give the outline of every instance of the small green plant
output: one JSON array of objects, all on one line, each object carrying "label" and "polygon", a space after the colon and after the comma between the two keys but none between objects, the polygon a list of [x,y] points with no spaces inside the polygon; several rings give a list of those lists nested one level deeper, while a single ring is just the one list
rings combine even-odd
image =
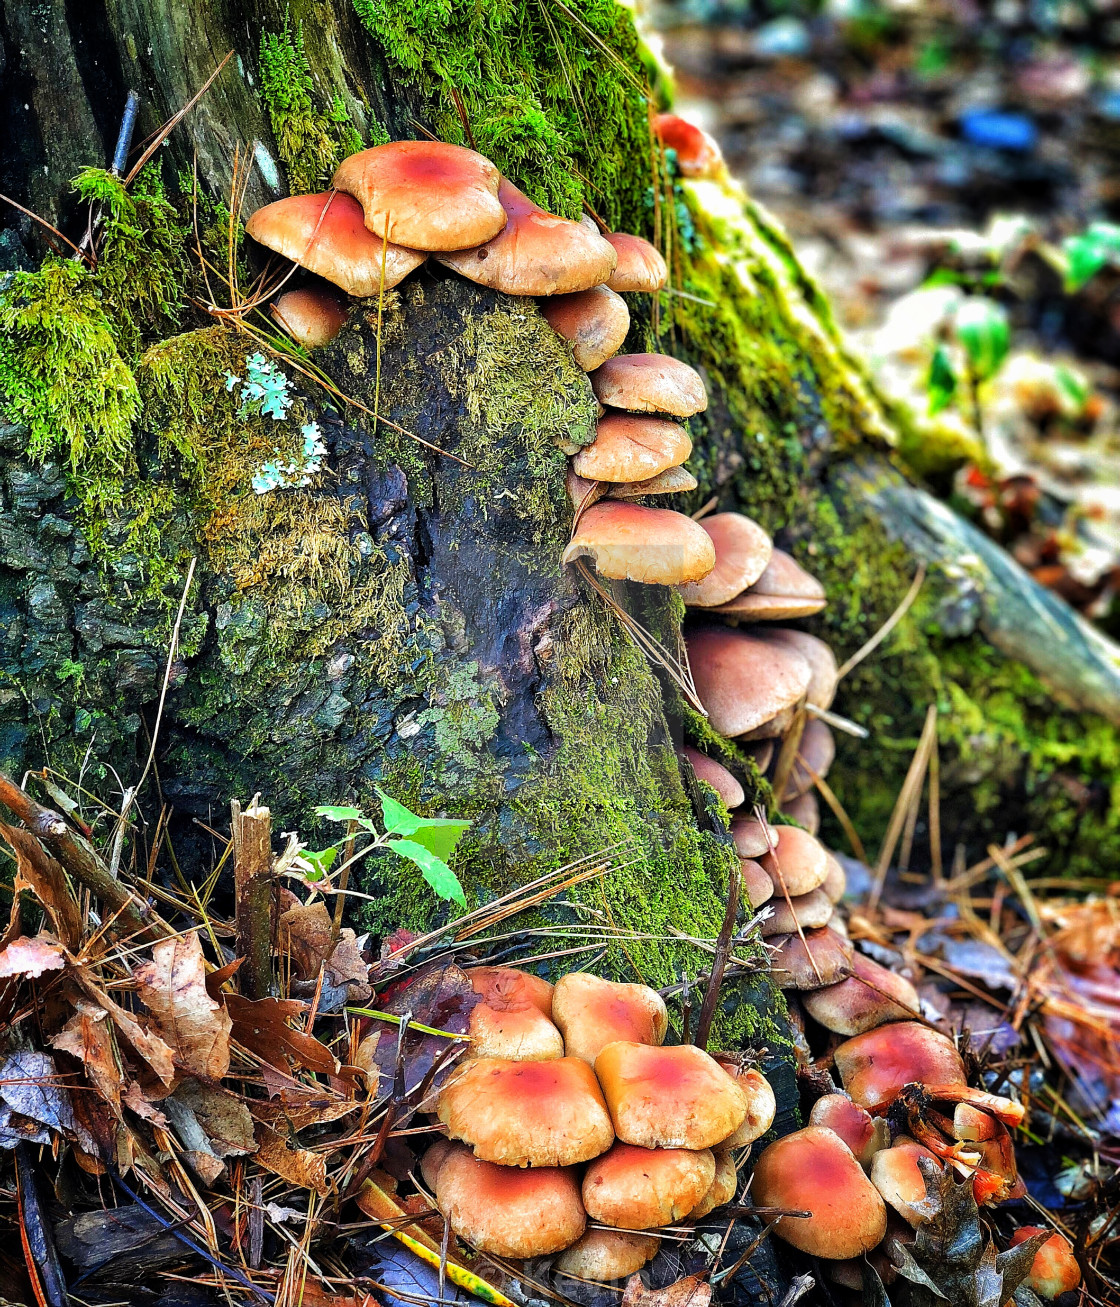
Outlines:
[{"label": "small green plant", "polygon": [[963,390],[971,401],[971,418],[978,437],[984,441],[983,414],[979,391],[980,386],[998,374],[1010,351],[1010,327],[1006,311],[999,303],[982,295],[971,295],[961,301],[945,328],[945,338],[937,343],[932,356],[926,384],[930,413],[936,415],[957,399]]},{"label": "small green plant", "polygon": [[1116,266],[1120,261],[1120,225],[1104,222],[1093,222],[1083,232],[1067,238],[1062,242],[1062,252],[1065,258],[1065,283],[1067,291],[1072,293],[1081,289],[1106,266]]}]

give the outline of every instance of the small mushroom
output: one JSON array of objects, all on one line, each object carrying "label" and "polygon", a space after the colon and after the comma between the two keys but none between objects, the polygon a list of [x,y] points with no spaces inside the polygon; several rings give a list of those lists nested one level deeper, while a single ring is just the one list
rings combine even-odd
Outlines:
[{"label": "small mushroom", "polygon": [[426,254],[391,243],[387,246],[365,228],[361,206],[350,195],[329,192],[284,198],[255,211],[246,225],[246,231],[254,240],[327,280],[355,297],[377,296],[381,288],[392,289],[427,258]]},{"label": "small mushroom", "polygon": [[[1042,1298],[1051,1299],[1077,1288],[1081,1281],[1081,1271],[1069,1240],[1055,1231],[1039,1249],[1036,1253],[1028,1275],[1023,1283]],[[1023,1226],[1011,1235],[1010,1246],[1015,1247],[1035,1236],[1047,1233],[1045,1227]]]},{"label": "small mushroom", "polygon": [[776,627],[772,628],[760,628],[755,634],[761,639],[796,650],[809,663],[812,675],[806,697],[808,703],[826,710],[831,707],[836,692],[838,667],[835,656],[829,645],[809,633],[790,628]]},{"label": "small mushroom", "polygon": [[828,852],[815,837],[797,827],[780,825],[775,828],[776,834],[774,853],[768,853],[761,858],[762,865],[771,876],[778,891],[797,898],[823,886],[828,873]]},{"label": "small mushroom", "polygon": [[619,1140],[645,1148],[704,1149],[723,1143],[744,1121],[747,1109],[746,1097],[737,1084],[711,1056],[693,1045],[654,1047],[625,1040],[608,1044],[598,1055],[594,1066]]},{"label": "small mushroom", "polygon": [[660,1046],[669,1026],[666,1004],[656,991],[644,985],[612,982],[587,973],[572,972],[558,980],[554,993],[554,1017],[563,1035],[566,1054],[592,1064],[607,1044],[620,1040]]},{"label": "small mushroom", "polygon": [[725,512],[702,518],[700,525],[711,535],[716,554],[716,563],[711,573],[703,581],[682,588],[681,592],[686,604],[703,608],[715,607],[733,599],[762,576],[771,558],[773,545],[769,535],[753,520],[739,513]]},{"label": "small mushroom", "polygon": [[434,1193],[439,1173],[444,1161],[461,1146],[445,1138],[438,1138],[427,1148],[421,1161],[421,1175],[426,1185]]},{"label": "small mushroom", "polygon": [[781,801],[783,805],[812,790],[814,783],[813,774],[822,778],[826,776],[835,757],[835,741],[829,726],[817,719],[811,718],[806,722],[798,747],[797,758],[791,771]]},{"label": "small mushroom", "polygon": [[551,296],[586,291],[607,281],[618,260],[614,250],[603,238],[580,224],[543,211],[507,179],[501,181],[498,197],[508,219],[500,231],[469,249],[457,247],[452,251],[435,254],[437,261],[472,281],[507,294],[519,296]]},{"label": "small mushroom", "polygon": [[656,292],[668,283],[668,271],[664,258],[651,243],[635,235],[618,232],[606,232],[603,237],[616,251],[618,262],[607,284],[615,292]]},{"label": "small mushroom", "polygon": [[760,1071],[743,1063],[731,1056],[717,1055],[716,1060],[739,1087],[747,1101],[747,1112],[741,1125],[721,1144],[721,1149],[734,1149],[746,1147],[753,1143],[771,1128],[776,1114],[776,1098],[770,1083]]},{"label": "small mushroom", "polygon": [[867,1178],[851,1150],[832,1130],[810,1125],[770,1144],[762,1153],[755,1167],[751,1191],[753,1201],[761,1206],[808,1211],[809,1217],[783,1216],[774,1229],[776,1235],[808,1255],[829,1259],[855,1258],[873,1249],[886,1233],[886,1208],[881,1196]]},{"label": "small mushroom", "polygon": [[715,1176],[707,1192],[697,1205],[688,1214],[688,1219],[693,1220],[703,1219],[715,1209],[731,1202],[735,1197],[738,1185],[738,1176],[733,1157],[729,1151],[722,1149],[715,1153]]},{"label": "small mushroom", "polygon": [[850,974],[853,951],[851,943],[835,931],[827,927],[804,932],[804,938],[796,933],[770,940],[777,948],[771,959],[771,973],[779,987],[785,989],[812,990],[837,983]]},{"label": "small mushroom", "polygon": [[564,1057],[564,1048],[562,1034],[550,1018],[552,1003],[552,986],[546,981],[513,968],[501,967],[478,967],[467,971],[473,990],[483,998],[471,1011],[468,1032],[472,1036],[471,1056],[517,1060],[541,1061]]},{"label": "small mushroom", "polygon": [[782,804],[782,813],[787,819],[797,822],[811,834],[817,835],[820,827],[820,808],[816,795],[810,791]]},{"label": "small mushroom", "polygon": [[576,474],[588,480],[625,483],[649,479],[687,459],[692,452],[692,443],[686,430],[678,424],[661,418],[614,414],[609,414],[598,421],[596,439],[573,456],[571,466]]},{"label": "small mushroom", "polygon": [[589,557],[600,574],[609,578],[630,580],[650,584],[674,585],[703,577],[714,563],[714,552],[709,538],[692,519],[670,510],[652,508],[627,502],[603,501],[586,510],[580,518],[572,539],[562,555],[562,563],[568,563],[582,557]]},{"label": "small mushroom", "polygon": [[596,285],[587,290],[546,298],[541,305],[541,312],[553,330],[571,345],[576,364],[587,373],[594,370],[621,349],[629,330],[630,318],[626,302],[606,285]]},{"label": "small mushroom", "polygon": [[626,411],[663,413],[685,419],[706,409],[707,397],[703,382],[698,373],[687,364],[668,355],[656,353],[615,355],[590,375],[595,395],[603,405]]},{"label": "small mushroom", "polygon": [[492,1058],[472,1059],[455,1070],[439,1094],[438,1114],[451,1136],[472,1146],[478,1158],[509,1167],[569,1166],[599,1155],[609,1147],[614,1133],[600,1087],[587,1063],[576,1057],[544,1061],[514,1061]]},{"label": "small mushroom", "polygon": [[775,743],[773,738],[761,738],[741,742],[741,746],[753,759],[760,773],[765,774],[769,768],[775,752]]},{"label": "small mushroom", "polygon": [[771,905],[771,915],[762,923],[761,934],[765,937],[796,932],[799,925],[804,930],[818,929],[827,925],[833,913],[833,904],[819,887],[801,896],[791,897],[788,901],[780,894]]},{"label": "small mushroom", "polygon": [[873,1118],[866,1110],[854,1103],[846,1094],[832,1093],[823,1096],[814,1103],[809,1116],[809,1124],[830,1129],[845,1142],[862,1165],[867,1167],[876,1153],[890,1144],[890,1130],[883,1118]]},{"label": "small mushroom", "polygon": [[909,1138],[901,1135],[891,1147],[882,1149],[871,1160],[870,1179],[887,1203],[912,1226],[917,1226],[932,1214],[926,1204],[927,1190],[924,1177],[918,1165],[918,1159],[924,1157],[933,1161],[940,1169],[941,1163],[931,1151]]},{"label": "small mushroom", "polygon": [[760,641],[742,632],[721,627],[709,627],[691,632],[687,638],[688,655],[698,695],[708,713],[712,727],[722,735],[732,738],[757,731],[778,736],[782,731],[782,716],[803,698],[811,676],[809,666],[799,654]]},{"label": "small mushroom", "polygon": [[554,1264],[555,1269],[564,1275],[601,1284],[624,1279],[637,1272],[657,1254],[661,1241],[657,1236],[620,1230],[595,1228],[587,1231],[577,1242],[560,1254]]},{"label": "small mushroom", "polygon": [[319,348],[329,343],[338,333],[347,320],[348,312],[347,306],[341,297],[325,288],[310,287],[284,292],[270,308],[270,314],[280,327],[300,345],[309,350]]},{"label": "small mushroom", "polygon": [[605,487],[609,498],[618,499],[631,499],[651,495],[688,492],[697,488],[696,478],[684,468],[680,466],[669,468],[655,476],[642,481],[634,482],[609,484]]},{"label": "small mushroom", "polygon": [[473,150],[437,141],[416,140],[385,143],[350,155],[334,173],[333,186],[357,199],[363,211],[365,227],[376,235],[414,250],[451,251],[472,248],[492,239],[506,224],[506,213],[499,199],[500,174],[493,163]]},{"label": "small mushroom", "polygon": [[765,825],[753,818],[737,817],[731,823],[731,834],[741,858],[758,859],[768,854],[772,846],[776,845],[778,837],[778,827]]},{"label": "small mushroom", "polygon": [[827,603],[824,587],[784,551],[775,548],[768,565],[757,582],[734,599],[711,610],[719,616],[752,621],[770,621],[809,616],[821,611]]},{"label": "small mushroom", "polygon": [[544,1167],[528,1170],[494,1164],[474,1158],[466,1147],[454,1147],[439,1169],[435,1185],[437,1205],[456,1235],[479,1251],[502,1257],[525,1258],[548,1255],[570,1246],[585,1232],[586,1218],[576,1174],[571,1168]]},{"label": "small mushroom", "polygon": [[885,1112],[904,1085],[917,1082],[927,1085],[966,1086],[964,1063],[953,1042],[940,1032],[914,1021],[902,1021],[878,1027],[841,1043],[834,1051],[834,1061],[844,1087],[854,1101],[873,1113]]},{"label": "small mushroom", "polygon": [[835,904],[839,903],[845,894],[847,886],[846,874],[839,860],[833,854],[827,853],[827,860],[828,869],[822,887],[831,900]]},{"label": "small mushroom", "polygon": [[745,793],[739,781],[724,767],[718,762],[690,746],[684,745],[680,753],[690,763],[697,778],[714,788],[728,810],[734,809],[745,801]]},{"label": "small mushroom", "polygon": [[774,885],[769,875],[756,860],[748,858],[740,858],[740,866],[743,888],[752,907],[757,909],[770,900],[774,894]]},{"label": "small mushroom", "polygon": [[684,177],[695,179],[717,179],[723,171],[723,159],[719,145],[707,132],[677,115],[670,113],[661,113],[654,117],[654,132],[665,147],[675,151],[679,170]]},{"label": "small mushroom", "polygon": [[715,1177],[715,1159],[710,1149],[694,1150],[673,1147],[645,1148],[617,1142],[608,1153],[596,1159],[587,1167],[582,1188],[583,1203],[591,1219],[623,1230],[644,1230],[665,1226],[685,1217],[709,1190]]},{"label": "small mushroom", "polygon": [[904,977],[882,966],[862,953],[853,954],[851,976],[837,984],[804,996],[804,1005],[811,1016],[828,1030],[847,1036],[856,1036],[887,1023],[912,1018],[920,1014],[919,997],[912,984]]}]

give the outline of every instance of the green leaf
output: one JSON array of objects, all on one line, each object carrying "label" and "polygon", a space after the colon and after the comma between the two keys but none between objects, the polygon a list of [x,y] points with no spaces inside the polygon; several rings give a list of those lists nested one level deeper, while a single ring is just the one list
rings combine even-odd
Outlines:
[{"label": "green leaf", "polygon": [[335,846],[319,851],[304,849],[301,856],[315,868],[316,875],[312,879],[322,878],[328,873],[338,857],[338,850]]},{"label": "green leaf", "polygon": [[472,824],[468,821],[444,818],[419,817],[389,796],[378,790],[382,803],[386,833],[410,837],[440,859],[449,859],[462,835]]},{"label": "green leaf", "polygon": [[353,807],[320,805],[315,808],[315,814],[336,822],[361,821],[364,815],[358,809]]},{"label": "green leaf", "polygon": [[945,409],[953,399],[957,386],[957,379],[946,348],[939,344],[934,351],[926,384],[929,397],[929,413],[935,415]]},{"label": "green leaf", "polygon": [[379,789],[377,789],[382,805],[385,830],[387,834],[411,835],[427,820],[418,816]]},{"label": "green leaf", "polygon": [[445,862],[421,844],[409,839],[395,839],[387,841],[387,847],[415,864],[420,870],[425,880],[439,897],[453,900],[465,908],[466,900],[461,883]]},{"label": "green leaf", "polygon": [[1098,222],[1092,224],[1082,233],[1066,238],[1062,245],[1067,261],[1066,289],[1072,292],[1079,290],[1104,267],[1120,257],[1120,225]]},{"label": "green leaf", "polygon": [[1072,370],[1067,366],[1059,364],[1055,369],[1055,381],[1059,390],[1068,403],[1078,411],[1084,407],[1091,394],[1091,386],[1087,379]]},{"label": "green leaf", "polygon": [[967,353],[972,370],[979,381],[987,380],[996,374],[1007,356],[1010,346],[1010,328],[1005,310],[998,303],[980,296],[971,296],[960,304],[954,317],[954,326],[957,337]]}]

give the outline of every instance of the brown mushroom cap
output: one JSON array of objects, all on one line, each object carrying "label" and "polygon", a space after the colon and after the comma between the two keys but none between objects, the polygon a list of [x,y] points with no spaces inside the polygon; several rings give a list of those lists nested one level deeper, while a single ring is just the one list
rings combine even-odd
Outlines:
[{"label": "brown mushroom cap", "polygon": [[820,827],[820,807],[815,793],[810,791],[782,804],[782,813],[789,820],[796,821],[813,835],[817,835]]},{"label": "brown mushroom cap", "polygon": [[716,1059],[721,1067],[729,1074],[744,1094],[747,1102],[747,1113],[741,1125],[720,1145],[721,1149],[733,1149],[745,1147],[753,1143],[771,1128],[776,1114],[776,1099],[773,1090],[765,1076],[755,1068],[742,1065],[732,1058],[717,1055]]},{"label": "brown mushroom cap", "polygon": [[345,324],[348,314],[348,307],[342,297],[332,291],[308,287],[284,292],[270,308],[270,315],[297,343],[307,349],[319,348],[329,343]]},{"label": "brown mushroom cap", "polygon": [[806,722],[798,748],[797,759],[790,773],[785,792],[782,797],[782,803],[791,802],[801,795],[811,791],[815,783],[811,772],[822,778],[826,776],[835,758],[835,740],[829,727],[819,719],[811,718]]},{"label": "brown mushroom cap", "polygon": [[512,1167],[570,1166],[599,1155],[609,1147],[614,1134],[601,1090],[588,1064],[576,1057],[545,1061],[515,1061],[491,1058],[474,1059],[460,1065],[439,1093],[438,1114],[451,1136],[470,1144],[480,1159]]},{"label": "brown mushroom cap", "polygon": [[804,939],[796,934],[773,938],[770,942],[778,947],[771,959],[771,970],[776,983],[783,989],[813,990],[836,983],[850,974],[853,952],[852,943],[830,928],[825,928],[804,932]]},{"label": "brown mushroom cap", "polygon": [[587,290],[545,299],[541,305],[541,312],[553,330],[571,345],[575,362],[583,371],[591,372],[621,349],[628,333],[631,318],[625,301],[605,285],[597,285]]},{"label": "brown mushroom cap", "polygon": [[759,638],[793,648],[809,663],[812,675],[806,698],[808,703],[826,710],[831,706],[836,693],[838,668],[835,656],[829,645],[809,633],[789,628],[760,628],[757,633]]},{"label": "brown mushroom cap", "polygon": [[564,1047],[561,1033],[546,1013],[551,1012],[552,986],[546,981],[513,968],[499,967],[481,967],[467,971],[473,990],[483,998],[471,1011],[468,1032],[474,1041],[471,1047],[471,1056],[517,1060],[546,1060],[564,1057]]},{"label": "brown mushroom cap", "polygon": [[830,1129],[844,1141],[862,1165],[866,1166],[877,1151],[890,1144],[890,1134],[885,1121],[874,1118],[864,1109],[856,1104],[844,1093],[825,1094],[814,1103],[809,1116],[809,1124]]},{"label": "brown mushroom cap", "polygon": [[804,895],[793,897],[788,901],[781,895],[776,896],[771,905],[771,915],[762,923],[761,934],[765,937],[796,932],[799,924],[804,930],[817,929],[827,925],[833,913],[833,904],[819,887]]},{"label": "brown mushroom cap", "polygon": [[887,1203],[912,1226],[917,1226],[932,1214],[925,1204],[927,1189],[924,1178],[918,1166],[918,1159],[924,1157],[933,1161],[940,1169],[941,1163],[931,1151],[908,1137],[898,1137],[893,1146],[878,1151],[871,1160],[870,1179]]},{"label": "brown mushroom cap", "polygon": [[605,486],[609,498],[630,499],[651,495],[675,493],[685,493],[695,489],[697,485],[696,478],[684,468],[679,466],[667,469],[655,476],[642,481],[623,483],[612,483]]},{"label": "brown mushroom cap", "polygon": [[[777,890],[787,892],[792,897],[798,897],[822,886],[828,873],[828,852],[816,838],[800,828],[780,824],[776,829],[775,852],[762,858],[762,865],[771,875]],[[777,867],[772,866],[776,857]]]},{"label": "brown mushroom cap", "polygon": [[623,1279],[637,1272],[657,1254],[661,1241],[657,1236],[612,1229],[597,1229],[589,1229],[575,1244],[560,1254],[554,1264],[556,1270],[571,1277],[601,1283]]},{"label": "brown mushroom cap", "polygon": [[731,1202],[735,1197],[738,1185],[738,1175],[733,1157],[729,1151],[722,1149],[715,1153],[715,1175],[712,1183],[707,1192],[697,1205],[688,1214],[688,1219],[693,1220],[703,1219],[715,1209]]},{"label": "brown mushroom cap", "polygon": [[795,652],[768,644],[742,632],[719,627],[691,631],[687,639],[689,659],[697,691],[715,731],[730,738],[765,727],[804,696],[811,674],[808,664]]},{"label": "brown mushroom cap", "polygon": [[473,1157],[468,1149],[458,1146],[442,1161],[436,1181],[436,1203],[455,1233],[473,1248],[496,1256],[522,1258],[547,1255],[572,1245],[585,1231],[586,1219],[575,1172],[569,1168],[544,1167],[528,1170],[496,1165]]},{"label": "brown mushroom cap", "polygon": [[628,1041],[618,1041],[603,1047],[594,1065],[620,1141],[646,1148],[706,1149],[723,1142],[743,1123],[747,1108],[746,1096],[725,1070],[706,1053],[692,1045],[655,1047]]},{"label": "brown mushroom cap", "polygon": [[668,1026],[667,1008],[659,993],[645,985],[613,982],[587,973],[573,972],[562,977],[554,990],[554,1018],[563,1034],[567,1056],[580,1058],[591,1065],[607,1044],[620,1040],[659,1046],[663,1042]]},{"label": "brown mushroom cap", "polygon": [[581,557],[590,557],[600,575],[615,579],[624,579],[651,584],[675,585],[704,576],[714,563],[714,552],[709,538],[692,519],[674,511],[619,501],[604,501],[595,504],[581,516],[574,535],[561,557],[564,564]]},{"label": "brown mushroom cap", "polygon": [[804,1004],[810,1015],[828,1030],[847,1036],[856,1036],[889,1022],[912,1018],[920,1013],[919,997],[912,984],[905,978],[880,965],[862,953],[853,954],[851,976],[836,985],[804,996]]},{"label": "brown mushroom cap", "polygon": [[779,1237],[809,1255],[830,1259],[858,1257],[880,1242],[886,1231],[886,1207],[847,1145],[830,1130],[811,1125],[771,1143],[760,1156],[754,1170],[751,1194],[755,1204],[811,1212],[808,1218],[783,1216],[774,1231]]},{"label": "brown mushroom cap", "polygon": [[365,228],[361,206],[349,195],[327,192],[289,197],[264,206],[251,216],[245,229],[253,239],[357,297],[377,296],[382,286],[382,262],[384,257],[384,287],[389,290],[423,262],[427,255],[392,243],[387,246]]},{"label": "brown mushroom cap", "polygon": [[825,608],[827,600],[823,586],[784,551],[775,548],[764,572],[755,584],[734,599],[711,610],[718,615],[754,621],[782,620],[813,615]]},{"label": "brown mushroom cap", "polygon": [[932,1085],[966,1085],[963,1061],[953,1042],[943,1034],[917,1022],[903,1021],[879,1027],[845,1041],[834,1050],[834,1061],[844,1087],[855,1101],[872,1113],[884,1112],[905,1084],[916,1082]]},{"label": "brown mushroom cap", "polygon": [[677,115],[670,113],[661,113],[654,117],[654,131],[664,146],[675,151],[679,170],[684,177],[699,179],[709,179],[717,177],[722,170],[723,164],[722,154],[718,143],[705,131]]},{"label": "brown mushroom cap", "polygon": [[595,396],[605,405],[625,411],[663,413],[682,418],[686,418],[707,409],[707,397],[703,382],[698,373],[685,363],[666,354],[647,353],[614,356],[590,375]]},{"label": "brown mushroom cap", "polygon": [[598,421],[596,439],[589,445],[582,447],[572,459],[572,467],[576,474],[590,480],[627,483],[651,478],[670,467],[683,463],[691,454],[692,442],[683,426],[665,419],[609,413]]},{"label": "brown mushroom cap", "polygon": [[834,904],[839,903],[845,894],[847,886],[846,874],[839,860],[832,853],[827,853],[828,869],[822,888]]},{"label": "brown mushroom cap", "polygon": [[584,1206],[592,1219],[621,1229],[640,1230],[657,1228],[681,1219],[689,1213],[709,1190],[715,1177],[715,1159],[710,1149],[645,1148],[617,1142],[605,1155],[596,1159],[587,1167],[582,1188]]},{"label": "brown mushroom cap", "polygon": [[455,247],[455,251],[435,254],[436,260],[468,279],[504,293],[521,296],[547,296],[586,291],[607,281],[618,259],[613,248],[602,237],[576,222],[543,211],[508,180],[502,179],[497,197],[508,219],[501,230],[474,248]]},{"label": "brown mushroom cap", "polygon": [[506,224],[506,214],[499,199],[500,174],[492,162],[472,150],[440,142],[417,140],[385,143],[349,156],[336,170],[332,185],[354,197],[363,208],[365,226],[376,235],[415,250],[444,251],[468,249],[492,239]]},{"label": "brown mushroom cap", "polygon": [[681,751],[681,755],[688,760],[698,779],[708,784],[716,790],[726,807],[730,810],[736,808],[745,801],[745,793],[742,786],[732,773],[715,760],[686,744]]},{"label": "brown mushroom cap", "polygon": [[668,275],[666,263],[659,251],[649,242],[638,236],[626,233],[604,233],[604,238],[616,251],[618,262],[607,284],[616,292],[655,292],[667,285]]},{"label": "brown mushroom cap", "polygon": [[[1077,1288],[1081,1281],[1081,1271],[1069,1240],[1055,1231],[1036,1253],[1029,1274],[1023,1283],[1044,1299],[1050,1299]],[[1043,1226],[1023,1226],[1011,1235],[1010,1246],[1015,1247],[1031,1237],[1048,1232]]]},{"label": "brown mushroom cap", "polygon": [[760,773],[766,773],[774,756],[775,748],[774,738],[760,738],[741,742],[741,748],[753,758]]},{"label": "brown mushroom cap", "polygon": [[421,1175],[426,1185],[434,1193],[439,1172],[446,1158],[462,1147],[445,1138],[437,1138],[426,1150],[421,1160]]},{"label": "brown mushroom cap", "polygon": [[768,854],[772,845],[776,845],[778,837],[778,827],[763,824],[754,818],[744,817],[736,817],[731,824],[731,834],[741,858],[759,859]]},{"label": "brown mushroom cap", "polygon": [[716,563],[711,573],[701,582],[682,588],[682,595],[688,605],[706,608],[726,603],[758,580],[769,563],[773,548],[769,535],[753,520],[739,513],[727,512],[712,515],[701,519],[701,525],[712,538],[716,554]]},{"label": "brown mushroom cap", "polygon": [[752,908],[757,909],[770,900],[774,894],[774,885],[769,875],[756,860],[748,858],[740,858],[740,864],[743,886]]}]

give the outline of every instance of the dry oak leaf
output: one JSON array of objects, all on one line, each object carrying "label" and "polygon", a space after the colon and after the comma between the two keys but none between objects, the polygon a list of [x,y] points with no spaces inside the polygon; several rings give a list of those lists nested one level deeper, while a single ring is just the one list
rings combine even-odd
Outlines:
[{"label": "dry oak leaf", "polygon": [[697,1275],[687,1276],[662,1289],[646,1289],[639,1276],[635,1274],[628,1280],[622,1302],[622,1307],[707,1307],[711,1300],[712,1292],[711,1285]]},{"label": "dry oak leaf", "polygon": [[82,939],[82,916],[68,876],[62,866],[29,831],[0,823],[0,836],[13,850],[17,863],[17,876],[13,887],[17,897],[22,889],[30,889],[47,911],[55,936],[71,947],[76,948]]},{"label": "dry oak leaf", "polygon": [[261,1126],[259,1130],[259,1145],[256,1158],[260,1165],[296,1186],[313,1190],[323,1197],[329,1196],[330,1188],[326,1173],[326,1159],[321,1155],[299,1148],[290,1148],[284,1138],[267,1127]]},{"label": "dry oak leaf", "polygon": [[111,1031],[105,1010],[86,999],[77,999],[75,1014],[51,1041],[52,1046],[75,1057],[82,1065],[83,1072],[104,1100],[110,1104],[119,1118],[121,1111],[121,1073],[116,1058]]},{"label": "dry oak leaf", "polygon": [[205,966],[199,936],[196,931],[154,944],[152,960],[136,968],[135,977],[139,996],[148,1010],[158,1032],[172,1049],[179,1067],[190,1074],[216,1080],[221,1079],[229,1070],[231,1018],[222,1005],[211,998],[207,991]]},{"label": "dry oak leaf", "polygon": [[307,1005],[298,1000],[268,998],[253,1000],[237,995],[227,995],[226,1002],[232,1021],[233,1038],[267,1062],[282,1069],[288,1069],[288,1058],[309,1071],[337,1074],[340,1064],[328,1048],[312,1035],[289,1026],[287,1021],[300,1019],[307,1014]]},{"label": "dry oak leaf", "polygon": [[34,978],[41,976],[45,971],[62,969],[65,965],[65,955],[62,946],[51,935],[41,934],[34,937],[22,936],[14,940],[0,952],[0,978],[23,976]]},{"label": "dry oak leaf", "polygon": [[172,1050],[159,1035],[145,1029],[134,1017],[94,984],[83,968],[75,968],[73,974],[92,1001],[107,1012],[119,1032],[135,1052],[146,1063],[165,1086],[170,1086],[176,1076]]}]

